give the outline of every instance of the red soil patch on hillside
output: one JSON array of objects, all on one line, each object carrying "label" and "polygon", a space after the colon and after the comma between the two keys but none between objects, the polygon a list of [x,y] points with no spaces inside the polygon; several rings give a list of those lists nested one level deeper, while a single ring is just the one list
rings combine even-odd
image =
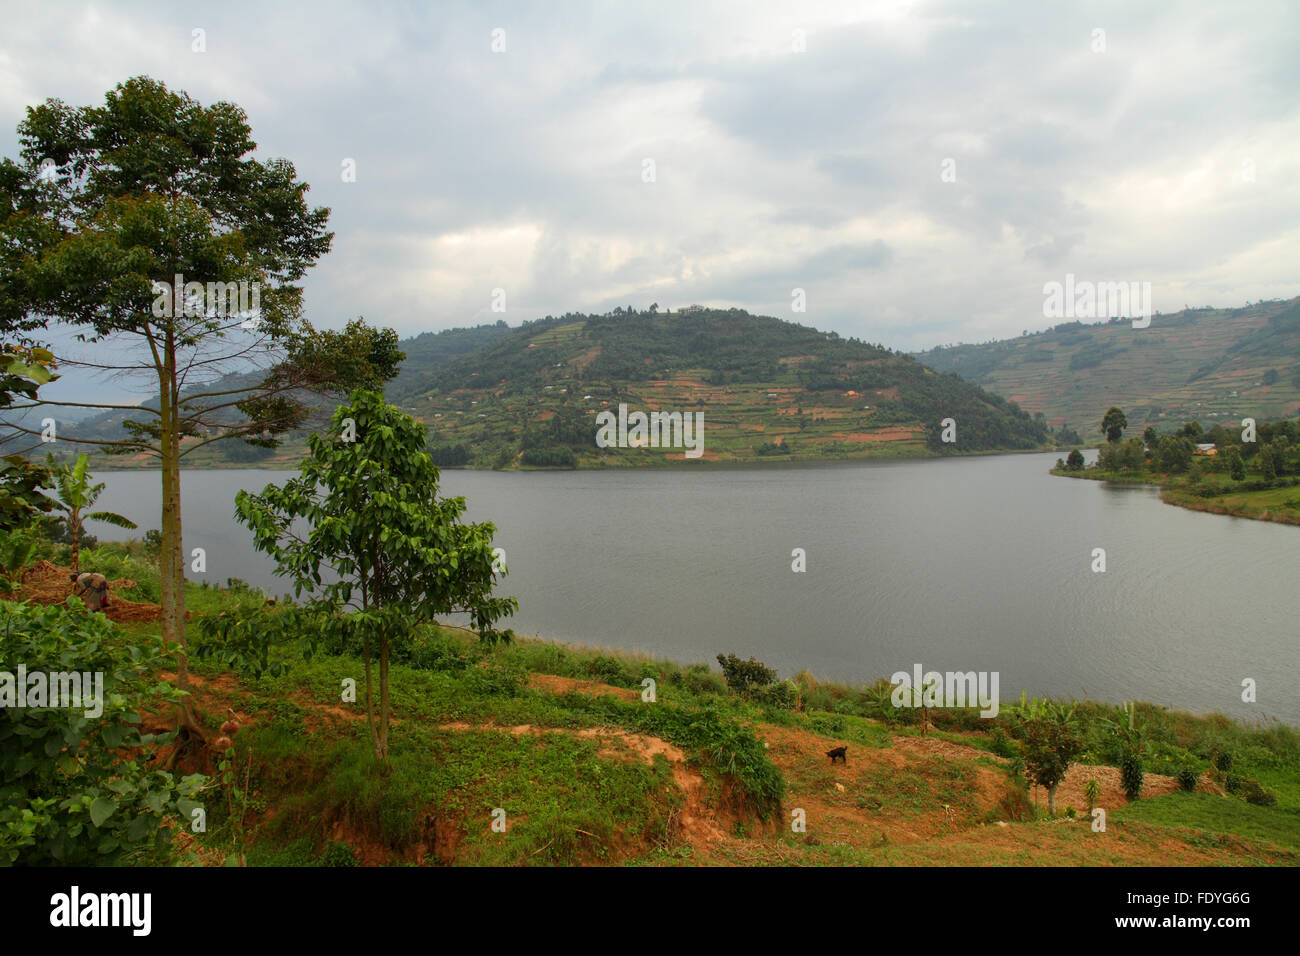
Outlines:
[{"label": "red soil patch on hillside", "polygon": [[[31,566],[25,571],[16,599],[43,605],[63,604],[72,593],[71,570],[43,560]],[[118,623],[134,623],[160,621],[162,608],[156,604],[129,601],[116,596],[116,592],[136,587],[136,581],[120,578],[109,581],[109,605],[102,611],[108,619]],[[192,615],[187,611],[187,619]]]}]

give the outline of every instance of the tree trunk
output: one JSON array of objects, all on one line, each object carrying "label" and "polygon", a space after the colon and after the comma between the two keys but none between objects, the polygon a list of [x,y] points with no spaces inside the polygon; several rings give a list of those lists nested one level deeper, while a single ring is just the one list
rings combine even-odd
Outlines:
[{"label": "tree trunk", "polygon": [[80,521],[76,510],[70,512],[69,524],[72,539],[71,550],[71,569],[74,573],[79,571],[79,553]]},{"label": "tree trunk", "polygon": [[171,392],[166,380],[166,368],[159,368],[160,393],[160,440],[162,489],[161,546],[159,554],[161,619],[161,628],[165,651],[169,651],[172,646],[179,643],[171,610],[174,606],[174,578],[173,571],[176,553],[174,545],[177,535],[173,510],[168,506],[172,499],[170,491],[173,469],[168,466],[171,446],[172,417]]},{"label": "tree trunk", "polygon": [[370,637],[367,629],[363,639],[365,674],[365,702],[367,725],[374,754],[378,759],[380,752],[379,738],[375,721],[372,700],[372,675]]},{"label": "tree trunk", "polygon": [[165,331],[164,352],[164,366],[160,380],[160,396],[162,488],[162,540],[161,583],[162,623],[164,640],[178,643],[178,687],[188,689],[188,648],[186,632],[180,484],[180,420],[174,333],[170,327]]},{"label": "tree trunk", "polygon": [[389,672],[389,651],[390,647],[388,634],[386,628],[380,635],[380,711],[379,744],[376,755],[382,760],[387,760],[390,709],[389,688],[388,680]]},{"label": "tree trunk", "polygon": [[1048,791],[1049,816],[1054,817],[1055,815],[1055,798],[1059,782],[1051,786]]}]

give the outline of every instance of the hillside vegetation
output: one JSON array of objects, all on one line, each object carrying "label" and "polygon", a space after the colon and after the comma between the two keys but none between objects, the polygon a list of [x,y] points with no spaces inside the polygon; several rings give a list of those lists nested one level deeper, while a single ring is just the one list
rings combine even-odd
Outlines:
[{"label": "hillside vegetation", "polygon": [[[535,465],[592,466],[662,463],[684,459],[681,448],[596,448],[597,413],[626,404],[629,411],[703,413],[705,426],[704,460],[825,459],[1043,448],[1050,441],[1047,427],[1015,405],[951,375],[936,374],[903,354],[792,323],[735,310],[706,310],[689,313],[625,312],[604,316],[570,314],[527,323],[495,343],[452,362],[426,380],[431,384],[425,394],[400,398],[407,410],[427,423],[436,460],[443,464],[506,467]],[[941,423],[947,417],[957,422],[955,443],[942,442]]]},{"label": "hillside vegetation", "polygon": [[1212,424],[1239,422],[1244,417],[1263,419],[1294,418],[1300,411],[1300,298],[1229,309],[1195,309],[1153,316],[1147,328],[1134,329],[1129,318],[1088,325],[1073,321],[1018,338],[974,345],[937,348],[914,356],[930,368],[958,375],[1007,397],[1032,413],[1043,413],[1050,425],[1075,428],[1088,443],[1101,439],[1101,418],[1111,404],[1124,407],[1133,426],[1155,425],[1162,431],[1196,418],[1207,428]]},{"label": "hillside vegetation", "polygon": [[[162,836],[99,858],[137,864],[336,866],[375,865],[1296,865],[1300,860],[1300,737],[1282,725],[1248,727],[1220,716],[1198,717],[1138,704],[1126,735],[1112,708],[1085,700],[1074,709],[1080,752],[1059,786],[1056,817],[1048,815],[1046,793],[1026,779],[1024,707],[1007,701],[996,719],[982,719],[975,708],[896,708],[884,683],[854,688],[802,674],[743,683],[708,666],[525,639],[489,647],[457,628],[429,624],[392,661],[394,724],[390,758],[378,767],[371,753],[363,707],[340,693],[341,681],[364,672],[357,648],[333,643],[304,661],[293,640],[273,646],[270,660],[288,666],[254,673],[228,667],[223,643],[194,629],[193,697],[200,716],[230,744],[214,763],[174,761],[174,745],[147,737],[165,728],[165,701],[142,706],[141,742],[117,749],[146,768],[165,768],[192,789],[180,808],[205,807],[207,830],[196,833],[170,811],[153,814]],[[51,626],[77,639],[89,627],[96,647],[142,648],[141,694],[174,677],[174,665],[158,652],[156,623],[110,624],[75,607],[0,604],[12,638],[32,641]],[[145,544],[103,545],[83,555],[83,565],[136,582],[120,595],[145,602],[157,593],[156,559]],[[250,611],[263,597],[232,580],[230,589],[192,588],[201,615]],[[46,846],[23,843],[16,829],[0,833],[0,849],[31,860]],[[1132,797],[1125,794],[1124,754],[1137,752],[1142,776]],[[825,751],[847,745],[847,762],[831,764]],[[1107,811],[1105,831],[1094,830],[1093,805]]]}]

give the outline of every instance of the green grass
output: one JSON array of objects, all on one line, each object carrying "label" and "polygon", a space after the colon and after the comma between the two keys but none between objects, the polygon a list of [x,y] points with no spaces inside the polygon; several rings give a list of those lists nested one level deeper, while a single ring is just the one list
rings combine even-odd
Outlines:
[{"label": "green grass", "polygon": [[1122,821],[1134,820],[1173,828],[1200,830],[1215,834],[1231,834],[1251,839],[1268,841],[1292,850],[1300,850],[1300,809],[1293,807],[1282,808],[1254,806],[1240,799],[1209,794],[1178,792],[1140,800],[1112,812],[1112,818]]}]

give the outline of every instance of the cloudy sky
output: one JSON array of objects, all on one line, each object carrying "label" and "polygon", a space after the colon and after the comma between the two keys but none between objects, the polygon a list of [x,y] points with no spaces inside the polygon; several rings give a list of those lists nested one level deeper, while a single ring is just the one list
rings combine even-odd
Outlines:
[{"label": "cloudy sky", "polygon": [[[737,306],[905,349],[1010,336],[1045,327],[1043,283],[1062,279],[1147,281],[1157,310],[1295,296],[1300,290],[1300,7],[1291,2],[1109,3],[470,3],[464,4],[78,3],[7,1],[0,4],[0,155],[17,156],[15,128],[26,107],[51,97],[86,106],[131,75],[148,74],[207,103],[229,99],[247,110],[261,157],[286,156],[312,186],[311,201],[331,208],[335,243],[306,281],[308,314],[319,327],[337,327],[358,314],[403,333],[649,303]],[[806,291],[807,312],[791,313],[795,287]],[[490,311],[495,288],[505,289],[506,314]]]}]

